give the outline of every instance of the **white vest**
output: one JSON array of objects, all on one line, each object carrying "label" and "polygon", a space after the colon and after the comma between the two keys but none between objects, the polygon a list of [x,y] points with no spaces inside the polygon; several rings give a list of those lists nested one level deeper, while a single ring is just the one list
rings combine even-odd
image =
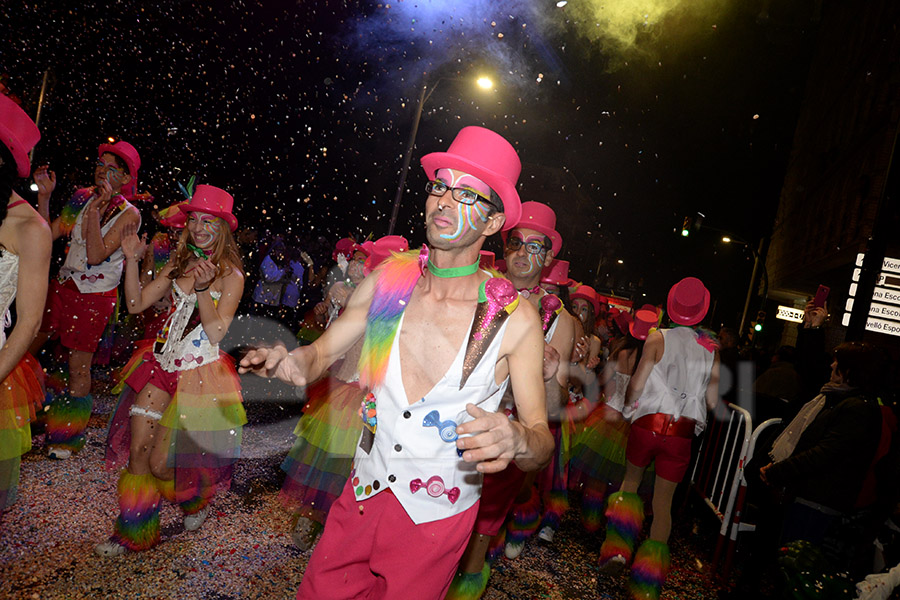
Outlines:
[{"label": "white vest", "polygon": [[683,416],[696,420],[695,435],[699,435],[705,429],[707,412],[705,398],[707,386],[709,382],[715,354],[697,343],[698,335],[693,329],[685,327],[677,327],[672,329],[661,330],[664,340],[664,353],[649,375],[643,391],[635,406],[634,421],[648,414],[663,413],[672,415],[677,419]]},{"label": "white vest", "polygon": [[[92,293],[105,292],[115,289],[119,284],[123,270],[125,257],[121,247],[117,248],[110,256],[98,265],[90,265],[87,261],[85,240],[82,234],[82,221],[89,205],[97,200],[95,195],[84,206],[77,216],[71,237],[65,262],[59,273],[59,280],[64,283],[66,279],[71,278],[80,292],[85,293]],[[132,205],[125,200],[125,208],[120,209],[114,217],[101,228],[101,235],[105,236],[115,223]],[[137,225],[140,226],[140,217]]]},{"label": "white vest", "polygon": [[[219,357],[219,349],[218,344],[211,344],[201,324],[199,324],[185,336],[184,331],[194,311],[196,300],[196,293],[187,294],[180,289],[177,283],[173,282],[172,291],[174,302],[174,308],[163,327],[168,327],[168,335],[160,353],[156,353],[155,356],[161,367],[168,372],[185,371],[216,361]],[[210,291],[213,300],[217,302],[222,293]]]},{"label": "white vest", "polygon": [[402,381],[399,353],[399,342],[403,321],[402,315],[393,341],[384,382],[374,389],[377,415],[377,428],[371,453],[357,447],[351,483],[357,500],[363,500],[390,488],[415,525],[452,517],[472,507],[481,496],[482,475],[476,471],[476,463],[464,462],[457,451],[455,426],[472,420],[465,407],[468,402],[490,412],[496,411],[509,382],[508,378],[499,385],[495,383],[495,368],[508,318],[502,325],[463,388],[459,390],[468,339],[467,335],[447,372],[421,400],[410,406]]}]

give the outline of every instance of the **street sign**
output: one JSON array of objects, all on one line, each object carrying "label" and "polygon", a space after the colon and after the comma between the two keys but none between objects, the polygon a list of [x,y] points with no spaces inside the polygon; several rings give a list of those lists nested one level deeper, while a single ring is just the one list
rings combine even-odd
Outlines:
[{"label": "street sign", "polygon": [[803,321],[804,310],[781,305],[779,305],[776,317],[778,319],[799,323]]},{"label": "street sign", "polygon": [[[866,330],[892,335],[900,336],[900,258],[885,257],[882,263],[881,271],[878,275],[869,310],[869,316],[866,323]],[[851,314],[856,298],[863,263],[865,255],[860,253],[857,255],[846,302],[842,322],[843,326],[849,326]]]},{"label": "street sign", "polygon": [[882,333],[895,336],[900,336],[900,322],[890,321],[869,317],[866,323],[866,330]]}]

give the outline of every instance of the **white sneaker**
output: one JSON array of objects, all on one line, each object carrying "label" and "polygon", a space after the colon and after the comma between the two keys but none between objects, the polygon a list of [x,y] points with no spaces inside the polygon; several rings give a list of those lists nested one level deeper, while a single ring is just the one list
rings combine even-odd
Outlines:
[{"label": "white sneaker", "polygon": [[524,542],[519,543],[515,543],[507,542],[504,550],[505,556],[509,559],[514,559],[518,557],[522,552],[524,548]]},{"label": "white sneaker", "polygon": [[538,534],[538,538],[546,542],[551,543],[553,542],[555,534],[555,530],[549,525],[544,527],[540,530]]},{"label": "white sneaker", "polygon": [[124,546],[110,539],[95,546],[94,550],[97,555],[103,557],[114,557],[121,556],[127,553],[128,549]]},{"label": "white sneaker", "polygon": [[47,454],[49,458],[61,460],[66,460],[72,456],[72,451],[69,449],[61,447],[50,447]]},{"label": "white sneaker", "polygon": [[185,530],[190,531],[198,530],[204,523],[208,516],[209,510],[209,505],[203,509],[193,514],[185,516],[183,521]]}]

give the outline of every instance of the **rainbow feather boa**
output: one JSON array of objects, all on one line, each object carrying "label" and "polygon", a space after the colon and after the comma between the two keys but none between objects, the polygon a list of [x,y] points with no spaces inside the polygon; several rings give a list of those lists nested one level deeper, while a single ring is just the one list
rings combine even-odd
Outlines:
[{"label": "rainbow feather boa", "polygon": [[398,329],[400,318],[422,273],[419,258],[420,251],[416,250],[403,253],[395,253],[377,268],[378,278],[376,282],[372,301],[367,316],[367,328],[359,362],[360,383],[363,388],[373,389],[384,380],[393,341]]},{"label": "rainbow feather boa", "polygon": [[62,235],[70,235],[74,228],[77,217],[93,194],[92,188],[83,188],[76,191],[75,193],[63,208],[60,214],[60,231]]}]

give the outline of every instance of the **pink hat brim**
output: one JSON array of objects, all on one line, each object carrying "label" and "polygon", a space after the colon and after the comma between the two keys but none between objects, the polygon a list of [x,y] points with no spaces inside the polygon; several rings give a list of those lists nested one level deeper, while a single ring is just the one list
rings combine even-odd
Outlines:
[{"label": "pink hat brim", "polygon": [[185,213],[196,212],[201,212],[213,215],[221,218],[227,222],[232,232],[236,231],[238,224],[238,220],[233,214],[222,211],[218,211],[210,208],[200,207],[194,207],[187,204],[179,206],[179,210]]}]

